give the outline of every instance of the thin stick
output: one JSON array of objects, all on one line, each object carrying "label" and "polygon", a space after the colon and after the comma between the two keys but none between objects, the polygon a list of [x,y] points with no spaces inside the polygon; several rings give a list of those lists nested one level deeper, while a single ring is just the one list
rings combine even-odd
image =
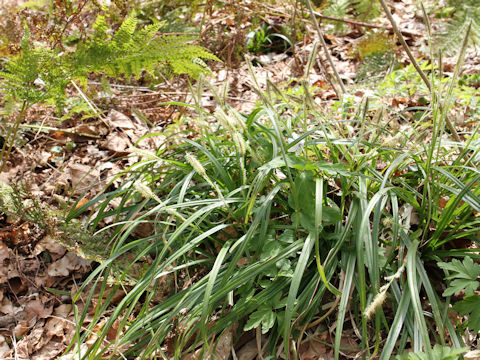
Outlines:
[{"label": "thin stick", "polygon": [[[416,61],[403,36],[399,30],[397,25],[389,9],[384,0],[379,0],[385,12],[385,13],[391,24],[394,32],[408,56],[412,64],[426,85],[430,92],[432,92],[432,86],[428,78],[419,65]],[[453,124],[448,117],[445,117],[446,123],[455,141],[462,142]]]},{"label": "thin stick", "polygon": [[307,0],[307,4],[313,21],[320,39],[323,48],[327,58],[333,70],[335,76],[338,82],[341,89],[342,93],[346,92],[343,82],[339,75],[333,62],[333,60],[330,54],[326,43],[324,39],[323,33],[319,26],[318,22],[315,16],[310,0]]},{"label": "thin stick", "polygon": [[62,129],[54,127],[40,125],[32,124],[20,124],[19,127],[21,128],[32,129],[51,131],[56,131],[64,133],[78,135],[80,136],[92,138],[99,139],[102,137],[100,136],[86,133],[78,132],[73,129]]},{"label": "thin stick", "polygon": [[[317,17],[328,20],[346,23],[349,24],[356,25],[364,27],[382,29],[388,30],[392,32],[394,31],[393,27],[391,26],[378,25],[349,19],[339,18],[334,17],[325,15],[323,15],[320,13],[314,11],[314,13]],[[411,31],[407,30],[400,30],[401,33],[406,35],[419,37],[423,35],[416,32]]]}]

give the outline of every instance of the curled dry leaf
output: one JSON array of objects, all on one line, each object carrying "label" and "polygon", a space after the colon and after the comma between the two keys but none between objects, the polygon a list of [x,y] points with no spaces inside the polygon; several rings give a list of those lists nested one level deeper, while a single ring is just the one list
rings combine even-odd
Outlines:
[{"label": "curled dry leaf", "polygon": [[71,180],[75,195],[80,195],[86,191],[92,186],[98,183],[99,179],[99,171],[95,169],[91,166],[77,163],[74,163],[69,166],[68,171],[67,178]]},{"label": "curled dry leaf", "polygon": [[48,306],[44,306],[46,305],[42,300],[38,299],[32,301],[30,301],[26,304],[25,309],[30,319],[31,318],[36,317],[40,319],[42,319],[46,318],[52,314],[53,310],[53,305]]},{"label": "curled dry leaf", "polygon": [[220,360],[227,360],[230,358],[230,354],[232,346],[232,338],[233,336],[232,331],[232,327],[230,327],[224,331],[220,337],[217,343],[217,345],[215,349],[215,354],[214,358]]},{"label": "curled dry leaf", "polygon": [[69,252],[63,257],[55,262],[50,264],[47,271],[48,275],[53,277],[60,276],[67,276],[73,271],[77,271],[79,270],[84,271],[88,270],[92,262],[92,261],[82,258],[78,256],[73,252]]},{"label": "curled dry leaf", "polygon": [[129,138],[125,133],[119,132],[111,132],[107,137],[103,144],[104,147],[111,151],[121,153],[127,152],[127,151],[132,145],[132,144]]},{"label": "curled dry leaf", "polygon": [[54,261],[62,257],[66,252],[66,248],[57,241],[59,240],[55,240],[52,236],[46,235],[38,242],[33,251],[33,255],[37,256],[41,254],[43,251],[47,250],[49,254]]},{"label": "curled dry leaf", "polygon": [[9,249],[4,243],[0,242],[0,283],[4,283],[8,278],[8,269],[9,268],[4,265],[4,261],[10,257],[10,251]]},{"label": "curled dry leaf", "polygon": [[253,339],[245,344],[237,353],[237,356],[239,360],[253,360],[257,357],[258,353],[258,349],[257,344],[255,339]]},{"label": "curled dry leaf", "polygon": [[120,112],[116,110],[111,110],[108,115],[106,119],[107,122],[113,127],[121,129],[135,129],[135,126],[132,120],[128,117]]}]

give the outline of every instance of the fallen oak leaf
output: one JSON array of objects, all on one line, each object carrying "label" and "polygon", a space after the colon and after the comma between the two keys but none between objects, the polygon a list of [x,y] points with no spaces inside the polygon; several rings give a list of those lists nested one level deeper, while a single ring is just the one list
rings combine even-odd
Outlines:
[{"label": "fallen oak leaf", "polygon": [[52,314],[53,310],[53,305],[46,307],[44,302],[39,299],[37,299],[27,303],[25,307],[25,309],[30,319],[34,314],[37,318],[42,319],[46,318]]},{"label": "fallen oak leaf", "polygon": [[72,252],[68,252],[65,256],[53,263],[48,266],[47,275],[54,277],[63,276],[67,276],[73,271],[79,271],[77,270],[87,271],[89,268],[92,262],[91,260],[85,259],[78,256]]}]

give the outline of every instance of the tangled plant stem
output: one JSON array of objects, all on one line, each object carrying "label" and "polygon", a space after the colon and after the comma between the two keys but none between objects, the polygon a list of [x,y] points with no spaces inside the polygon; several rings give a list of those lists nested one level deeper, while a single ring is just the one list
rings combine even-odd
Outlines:
[{"label": "tangled plant stem", "polygon": [[18,130],[25,117],[27,109],[28,109],[29,105],[26,100],[24,100],[19,115],[18,115],[12,128],[10,128],[2,148],[0,155],[1,166],[0,167],[0,173],[2,173],[6,165],[11,153]]}]

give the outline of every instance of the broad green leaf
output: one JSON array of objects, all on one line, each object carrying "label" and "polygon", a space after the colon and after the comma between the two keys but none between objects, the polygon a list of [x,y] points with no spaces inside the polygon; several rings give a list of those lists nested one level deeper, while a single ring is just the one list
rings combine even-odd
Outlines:
[{"label": "broad green leaf", "polygon": [[325,225],[329,225],[334,224],[342,220],[342,216],[339,208],[336,205],[335,207],[323,206],[322,209],[322,224]]},{"label": "broad green leaf", "polygon": [[450,296],[454,294],[458,294],[463,290],[465,290],[465,294],[468,295],[472,295],[474,291],[478,288],[480,284],[478,281],[474,281],[467,279],[454,279],[449,285],[447,289],[443,292],[442,296]]},{"label": "broad green leaf", "polygon": [[278,272],[277,276],[290,277],[294,276],[293,275],[293,270],[291,262],[289,259],[283,259],[276,263],[276,264],[278,271]]},{"label": "broad green leaf", "polygon": [[294,231],[290,229],[286,229],[283,233],[278,236],[278,241],[284,244],[289,245],[295,242],[296,239]]},{"label": "broad green leaf", "polygon": [[[307,229],[314,228],[314,197],[315,185],[313,175],[307,172],[302,172],[296,176],[294,180],[295,184],[295,193],[289,194],[288,203],[291,208],[298,211],[292,214],[292,222],[296,224],[298,219],[302,226]],[[300,209],[296,209],[296,204],[295,200],[298,200],[298,204],[300,204]]]},{"label": "broad green leaf", "polygon": [[456,303],[453,307],[453,309],[462,315],[469,315],[468,324],[468,328],[479,333],[480,329],[480,295],[471,295],[466,297],[461,301]]},{"label": "broad green leaf", "polygon": [[[303,172],[295,177],[295,189],[297,198],[300,205],[299,212],[292,213],[292,222],[295,223],[299,221],[303,228],[311,232],[315,231],[315,179],[311,172]],[[341,214],[338,207],[333,207],[322,205],[322,223],[318,225],[323,226],[333,224],[341,220]],[[294,194],[290,194],[288,201],[290,206],[295,210]]]},{"label": "broad green leaf", "polygon": [[247,331],[251,329],[256,328],[261,324],[262,326],[262,333],[264,334],[268,332],[273,326],[276,318],[275,314],[270,307],[262,307],[256,311],[252,313],[244,328],[244,331]]},{"label": "broad green leaf", "polygon": [[[437,344],[432,348],[432,353],[433,359],[438,360],[454,360],[459,359],[460,355],[464,353],[470,349],[466,347],[462,348],[453,348]],[[428,360],[427,355],[423,352],[419,352],[417,353],[409,353],[395,356],[397,360]]]},{"label": "broad green leaf", "polygon": [[286,163],[283,156],[278,156],[274,158],[270,161],[259,168],[259,170],[270,170],[280,168],[286,166],[300,170],[314,170],[316,167],[314,163],[306,163],[303,159],[293,156],[286,155]]},{"label": "broad green leaf", "polygon": [[472,257],[466,256],[462,263],[459,259],[453,259],[451,263],[447,263],[441,262],[437,264],[443,269],[452,271],[458,274],[453,274],[447,277],[447,279],[457,278],[470,279],[475,280],[480,274],[480,265],[473,262]]},{"label": "broad green leaf", "polygon": [[301,158],[297,157],[293,155],[286,155],[286,163],[283,156],[278,156],[274,158],[270,161],[259,168],[259,170],[266,170],[277,169],[286,166],[299,170],[304,171],[323,171],[328,174],[333,175],[339,175],[348,176],[350,175],[343,164],[332,164],[328,162],[324,161],[308,162]]},{"label": "broad green leaf", "polygon": [[450,284],[443,294],[443,296],[450,296],[454,294],[459,294],[463,289],[467,295],[472,295],[473,293],[478,287],[480,283],[476,280],[480,274],[480,265],[473,262],[472,258],[466,256],[462,263],[459,259],[454,259],[449,263],[439,261],[438,266],[443,269],[452,272],[445,279],[455,279]]}]

